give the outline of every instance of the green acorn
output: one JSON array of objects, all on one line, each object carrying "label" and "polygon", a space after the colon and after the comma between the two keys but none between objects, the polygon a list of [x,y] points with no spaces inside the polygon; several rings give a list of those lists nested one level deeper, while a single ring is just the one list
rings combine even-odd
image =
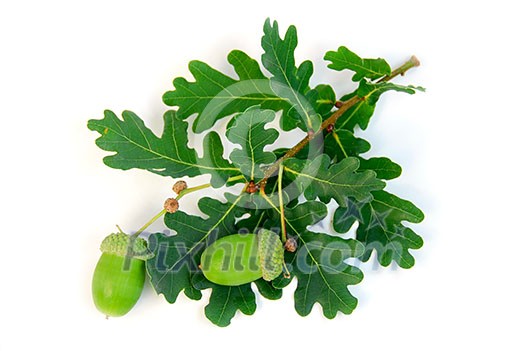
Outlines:
[{"label": "green acorn", "polygon": [[139,299],[144,286],[145,276],[145,261],[153,256],[148,250],[146,240],[139,238],[134,238],[132,246],[130,243],[131,237],[123,233],[114,233],[106,237],[102,242],[100,247],[102,254],[96,266],[93,277],[92,284],[92,292],[93,300],[97,309],[107,316],[115,317],[122,316],[130,311]]},{"label": "green acorn", "polygon": [[234,234],[219,239],[205,249],[201,256],[201,268],[205,277],[212,282],[220,285],[231,286],[236,286],[245,284],[256,280],[262,278],[270,282],[281,274],[284,261],[284,249],[277,234],[268,230],[262,229],[256,234]]}]

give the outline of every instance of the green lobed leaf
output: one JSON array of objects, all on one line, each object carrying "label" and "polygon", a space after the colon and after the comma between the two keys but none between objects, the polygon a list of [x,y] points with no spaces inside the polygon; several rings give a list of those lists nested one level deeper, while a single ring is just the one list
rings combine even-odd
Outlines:
[{"label": "green lobed leaf", "polygon": [[274,153],[264,151],[265,146],[273,144],[279,135],[278,131],[272,128],[266,130],[265,125],[275,119],[275,112],[268,110],[261,110],[258,106],[254,106],[235,116],[232,120],[226,132],[226,136],[231,142],[242,147],[231,151],[230,158],[234,165],[239,168],[246,178],[252,180],[262,178],[264,173],[260,166],[272,164],[276,159]]},{"label": "green lobed leaf", "polygon": [[424,92],[425,88],[413,86],[411,85],[407,86],[396,84],[389,82],[383,82],[373,83],[365,81],[361,81],[359,86],[357,90],[356,89],[356,94],[366,100],[371,104],[376,104],[380,97],[384,92],[393,91],[401,92],[409,94],[415,94],[417,90]]},{"label": "green lobed leaf", "polygon": [[[357,257],[362,254],[364,249],[361,243],[353,239],[344,239],[322,233],[314,233],[304,229],[308,226],[315,224],[326,216],[327,210],[323,203],[315,201],[308,201],[291,208],[285,208],[287,234],[296,238],[298,245],[295,253],[287,252],[285,259],[290,267],[290,273],[297,278],[298,283],[294,295],[296,312],[303,317],[310,313],[315,303],[319,303],[322,307],[324,315],[328,318],[334,318],[339,311],[349,315],[355,308],[358,300],[348,291],[348,285],[358,284],[363,278],[362,272],[356,267],[349,265],[344,261],[351,257]],[[275,288],[282,288],[289,284],[290,280],[281,276],[273,281]],[[279,210],[274,204],[274,210],[278,218]],[[276,225],[275,220],[265,225]]]},{"label": "green lobed leaf", "polygon": [[377,102],[382,94],[388,91],[395,91],[413,94],[417,91],[415,90],[424,91],[422,87],[405,86],[394,84],[389,82],[373,83],[362,80],[357,90],[350,94],[346,95],[341,98],[342,101],[346,101],[355,96],[359,96],[362,99],[339,117],[335,126],[337,130],[346,129],[353,131],[357,125],[363,130],[367,128],[370,120],[374,112]]},{"label": "green lobed leaf", "polygon": [[121,120],[111,111],[107,110],[104,114],[104,118],[100,120],[91,119],[88,123],[88,128],[101,134],[96,141],[97,146],[106,151],[111,151],[115,154],[104,157],[104,163],[109,167],[126,170],[134,168],[143,169],[158,174],[175,178],[186,176],[192,177],[204,174],[212,174],[212,183],[215,187],[222,186],[228,178],[240,174],[240,170],[223,158],[223,146],[217,133],[211,132],[205,136],[203,146],[204,156],[199,159],[195,150],[188,147],[187,123],[179,119],[175,111],[167,111],[164,116],[164,127],[161,137],[156,136],[137,115],[130,111],[124,111]]},{"label": "green lobed leaf", "polygon": [[235,113],[241,112],[254,105],[259,105],[263,108],[271,109],[275,111],[283,110],[287,111],[290,107],[289,103],[275,94],[270,85],[270,80],[262,73],[258,63],[243,52],[238,50],[232,50],[228,56],[228,61],[233,67],[239,78],[238,81],[214,69],[205,63],[198,61],[190,61],[189,69],[196,82],[188,82],[184,77],[175,78],[173,82],[174,90],[166,92],[163,96],[163,100],[166,105],[178,107],[178,112],[181,119],[185,119],[194,114],[198,114],[193,124],[193,131],[199,133],[211,128],[217,120]]},{"label": "green lobed leaf", "polygon": [[294,53],[297,46],[297,34],[295,26],[290,26],[287,31],[283,39],[280,38],[278,24],[267,19],[264,25],[264,36],[262,37],[261,44],[264,51],[262,58],[262,64],[273,76],[270,78],[272,90],[279,96],[285,98],[294,108],[284,115],[281,121],[281,127],[287,131],[299,127],[305,131],[309,129],[318,130],[321,123],[321,118],[310,104],[308,100],[305,96],[309,90],[309,81],[313,73],[313,65],[311,61],[305,61],[296,68]]},{"label": "green lobed leaf", "polygon": [[391,74],[391,69],[389,65],[384,59],[380,58],[374,59],[362,58],[342,45],[337,51],[330,51],[326,53],[324,59],[331,62],[328,67],[335,70],[340,71],[347,69],[355,72],[352,78],[353,81],[359,81],[364,78],[372,79],[373,80]]},{"label": "green lobed leaf", "polygon": [[[373,200],[369,202],[359,201],[350,198],[346,199],[346,206],[342,206],[336,209],[333,219],[333,228],[340,233],[345,233],[358,221],[357,239],[365,245],[366,249],[365,253],[360,259],[364,261],[368,260],[373,250],[377,250],[379,263],[386,267],[394,259],[402,268],[410,268],[414,263],[414,259],[407,250],[420,248],[423,242],[420,237],[410,229],[402,226],[401,222],[405,220],[410,222],[417,223],[421,222],[424,217],[422,212],[410,202],[401,199],[384,191],[372,191]],[[380,158],[360,159],[360,170],[373,170],[379,178],[387,180],[397,178],[401,173],[401,167],[386,157],[378,157]],[[397,215],[395,211],[400,211]]]},{"label": "green lobed leaf", "polygon": [[251,288],[251,284],[246,284],[238,286],[222,286],[211,282],[206,279],[202,273],[196,273],[192,279],[192,284],[197,288],[201,290],[207,289],[211,289],[211,294],[208,304],[205,308],[205,315],[211,322],[220,327],[227,327],[230,323],[238,310],[247,315],[252,315],[256,309],[256,300],[254,292]]},{"label": "green lobed leaf", "polygon": [[165,223],[167,227],[174,230],[177,234],[169,236],[161,233],[154,234],[149,237],[149,248],[155,254],[155,258],[148,260],[146,266],[153,287],[158,294],[163,294],[168,302],[174,303],[179,293],[183,290],[192,289],[191,276],[195,273],[200,262],[200,256],[205,247],[220,237],[235,233],[235,220],[242,215],[243,209],[237,206],[237,201],[223,203],[214,199],[204,197],[199,200],[198,205],[200,210],[209,217],[205,219],[199,216],[189,215],[180,210],[174,213],[165,215]]},{"label": "green lobed leaf", "polygon": [[[355,220],[359,221],[356,237],[366,248],[360,259],[366,262],[370,257],[372,252],[376,250],[379,263],[384,266],[388,266],[392,261],[396,261],[401,268],[411,268],[415,262],[409,250],[422,248],[423,239],[411,229],[402,224],[403,221],[418,223],[424,219],[423,212],[410,202],[385,191],[373,191],[374,200],[368,203],[356,203],[348,199],[352,206],[348,205],[344,208],[340,207],[335,212],[333,221],[335,231],[345,233],[353,223],[350,219],[353,215]],[[354,212],[350,214],[347,209],[353,207]],[[356,215],[355,209],[359,211]]]},{"label": "green lobed leaf", "polygon": [[331,199],[335,199],[341,207],[346,204],[346,197],[351,197],[359,201],[366,201],[371,199],[371,192],[382,189],[385,185],[382,181],[377,178],[375,172],[368,170],[357,172],[359,168],[359,160],[354,157],[348,157],[335,164],[330,165],[330,158],[326,153],[311,160],[303,160],[292,158],[283,162],[285,174],[295,180],[304,192],[305,197],[311,200],[317,197],[322,201],[326,203]]},{"label": "green lobed leaf", "polygon": [[349,265],[344,262],[348,258],[361,256],[363,250],[361,244],[353,239],[343,239],[323,234],[308,232],[301,234],[295,258],[292,262],[292,272],[297,278],[298,282],[295,294],[295,308],[299,315],[305,316],[310,313],[315,303],[319,303],[323,309],[323,313],[326,318],[334,318],[339,311],[345,314],[350,314],[357,305],[357,299],[348,291],[348,285],[358,284],[363,278],[363,273],[356,267]]},{"label": "green lobed leaf", "polygon": [[400,166],[389,159],[385,157],[373,157],[368,159],[358,156],[370,150],[370,145],[366,140],[355,137],[353,132],[345,129],[340,130],[336,130],[326,135],[324,142],[325,144],[324,152],[331,158],[336,161],[352,156],[359,158],[359,171],[370,170],[374,171],[378,179],[389,180],[394,179],[400,176],[402,170]]}]

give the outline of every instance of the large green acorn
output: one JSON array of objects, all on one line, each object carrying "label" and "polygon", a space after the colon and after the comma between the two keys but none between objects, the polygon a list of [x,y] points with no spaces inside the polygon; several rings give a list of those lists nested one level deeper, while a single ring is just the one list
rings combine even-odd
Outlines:
[{"label": "large green acorn", "polygon": [[201,268],[205,277],[212,282],[220,285],[231,286],[236,286],[248,283],[256,280],[262,278],[270,282],[281,274],[284,261],[284,249],[277,234],[268,230],[262,229],[256,234],[235,234],[224,237],[216,241],[204,250],[201,257]]},{"label": "large green acorn", "polygon": [[134,238],[132,247],[130,247],[130,236],[123,233],[117,233],[111,234],[104,239],[100,247],[102,254],[96,266],[93,277],[92,284],[92,292],[93,300],[97,309],[107,316],[116,317],[123,316],[131,310],[140,297],[144,286],[145,276],[145,260],[153,255],[148,251],[146,240],[139,238]]}]

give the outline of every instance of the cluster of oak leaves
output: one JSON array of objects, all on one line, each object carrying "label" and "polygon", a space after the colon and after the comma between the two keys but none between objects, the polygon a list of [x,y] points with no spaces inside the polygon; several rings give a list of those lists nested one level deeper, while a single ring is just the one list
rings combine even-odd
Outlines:
[{"label": "cluster of oak leaves", "polygon": [[[111,111],[105,111],[103,120],[89,120],[88,127],[101,134],[95,143],[102,149],[113,153],[103,159],[107,166],[119,169],[144,169],[159,175],[177,178],[209,174],[213,188],[224,187],[226,203],[209,197],[201,197],[197,204],[204,217],[188,214],[182,209],[164,216],[166,226],[173,230],[173,235],[158,233],[149,235],[149,248],[156,255],[145,263],[154,290],[172,304],[181,292],[191,299],[200,300],[203,289],[213,289],[204,313],[214,324],[227,326],[237,311],[252,315],[256,308],[256,298],[251,284],[231,287],[212,284],[198,271],[200,256],[205,247],[218,238],[240,232],[256,232],[258,227],[281,231],[280,213],[277,201],[277,177],[270,177],[265,187],[266,198],[258,192],[233,192],[229,187],[237,183],[260,182],[264,177],[264,166],[272,164],[288,151],[269,147],[279,138],[279,130],[265,126],[280,115],[280,129],[287,131],[299,128],[306,133],[319,130],[321,124],[337,110],[337,106],[357,95],[361,99],[299,152],[282,164],[282,186],[285,199],[284,215],[287,235],[297,241],[297,251],[284,254],[290,277],[281,276],[270,282],[259,279],[254,283],[261,296],[270,299],[280,299],[283,290],[294,278],[298,281],[294,296],[296,312],[304,317],[310,313],[314,304],[319,302],[326,318],[334,318],[338,311],[349,315],[358,303],[347,286],[360,283],[364,276],[360,269],[343,262],[352,256],[367,262],[373,253],[383,267],[394,262],[402,268],[412,268],[415,260],[408,250],[422,247],[422,238],[402,222],[419,223],[424,215],[415,205],[384,190],[385,181],[401,176],[401,167],[386,157],[362,158],[371,146],[367,141],[354,135],[355,128],[366,129],[381,93],[392,90],[413,94],[418,88],[394,84],[382,78],[393,73],[384,59],[363,59],[343,46],[324,55],[330,69],[353,71],[354,91],[338,99],[330,85],[308,86],[314,67],[310,60],[297,65],[293,56],[298,41],[295,27],[289,27],[284,37],[280,37],[277,23],[267,20],[264,25],[262,64],[270,76],[264,74],[258,62],[240,50],[231,51],[227,58],[239,78],[232,78],[199,61],[191,61],[189,66],[194,82],[178,77],[173,82],[174,90],[164,93],[163,102],[176,108],[165,113],[163,134],[157,137],[134,112],[124,111],[121,119]],[[327,205],[334,200],[337,206],[331,222],[336,233],[346,234],[357,221],[356,239],[310,231],[306,229],[327,217]],[[237,147],[225,158],[221,138],[212,128],[222,118],[230,119],[225,137]],[[190,116],[196,116],[192,124],[193,133],[206,133],[202,144],[203,156],[188,146],[189,126],[187,121]]]}]

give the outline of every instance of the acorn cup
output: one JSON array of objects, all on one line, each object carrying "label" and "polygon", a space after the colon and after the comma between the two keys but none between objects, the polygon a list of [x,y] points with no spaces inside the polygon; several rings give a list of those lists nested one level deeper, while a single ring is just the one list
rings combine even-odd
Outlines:
[{"label": "acorn cup", "polygon": [[271,231],[265,229],[261,229],[258,234],[258,254],[259,262],[262,272],[263,280],[270,281],[276,278],[281,274],[284,261],[284,249],[278,235]]}]

